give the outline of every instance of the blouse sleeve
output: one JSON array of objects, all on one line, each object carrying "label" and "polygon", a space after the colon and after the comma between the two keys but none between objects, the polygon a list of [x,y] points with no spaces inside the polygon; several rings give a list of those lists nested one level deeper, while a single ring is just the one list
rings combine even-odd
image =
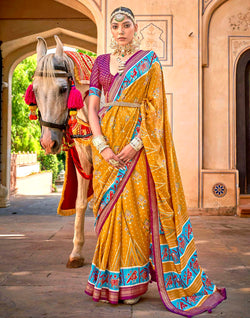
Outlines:
[{"label": "blouse sleeve", "polygon": [[89,95],[95,95],[99,97],[101,96],[101,93],[102,87],[99,80],[100,71],[99,70],[99,59],[98,56],[94,63],[91,73],[90,82]]}]

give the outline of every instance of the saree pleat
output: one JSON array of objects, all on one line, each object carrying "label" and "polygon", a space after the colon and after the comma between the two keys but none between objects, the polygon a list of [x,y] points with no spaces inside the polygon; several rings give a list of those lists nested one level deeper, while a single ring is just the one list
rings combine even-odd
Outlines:
[{"label": "saree pleat", "polygon": [[[208,278],[198,263],[192,228],[187,211],[184,194],[168,120],[166,98],[162,70],[158,59],[154,52],[139,51],[127,64],[123,76],[115,78],[108,95],[114,106],[105,109],[101,115],[101,129],[109,144],[115,153],[119,153],[131,140],[140,131],[144,147],[135,161],[128,164],[125,170],[117,170],[103,160],[102,156],[93,148],[94,179],[93,184],[96,201],[94,208],[98,238],[89,279],[87,284],[86,293],[93,296],[93,300],[107,299],[111,303],[116,303],[120,300],[136,297],[146,292],[150,279],[156,280],[160,296],[167,309],[180,315],[191,317],[207,310],[209,311],[226,298],[225,289],[218,289]],[[141,104],[140,108],[116,106],[115,101]]]}]

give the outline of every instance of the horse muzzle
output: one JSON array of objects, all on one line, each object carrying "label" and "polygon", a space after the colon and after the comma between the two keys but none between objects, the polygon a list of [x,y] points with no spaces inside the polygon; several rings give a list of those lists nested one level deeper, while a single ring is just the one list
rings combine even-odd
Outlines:
[{"label": "horse muzzle", "polygon": [[42,127],[42,132],[40,140],[40,143],[43,149],[45,150],[46,154],[56,154],[59,152],[60,152],[62,142],[63,132],[59,130],[51,128],[46,127]]}]

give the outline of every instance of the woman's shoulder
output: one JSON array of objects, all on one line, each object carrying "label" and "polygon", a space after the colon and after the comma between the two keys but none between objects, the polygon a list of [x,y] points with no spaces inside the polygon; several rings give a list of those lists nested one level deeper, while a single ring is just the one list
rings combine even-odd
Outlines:
[{"label": "woman's shoulder", "polygon": [[105,53],[107,54],[101,54],[97,56],[96,61],[101,62],[109,59],[110,57],[110,53]]}]

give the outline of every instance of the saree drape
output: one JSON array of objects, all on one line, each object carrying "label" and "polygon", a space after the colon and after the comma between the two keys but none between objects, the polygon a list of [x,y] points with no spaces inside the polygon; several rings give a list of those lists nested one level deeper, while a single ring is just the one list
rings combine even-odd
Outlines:
[{"label": "saree drape", "polygon": [[[145,293],[150,280],[155,280],[162,300],[167,309],[180,315],[191,317],[207,310],[209,311],[226,298],[225,289],[218,289],[208,278],[198,263],[191,223],[188,215],[167,113],[167,106],[162,69],[159,60],[153,51],[139,51],[127,61],[125,70],[122,76],[116,75],[106,97],[106,102],[113,102],[113,106],[105,107],[99,113],[102,132],[114,152],[118,153],[140,132],[144,147],[128,165],[125,170],[118,170],[109,165],[93,146],[93,159],[94,171],[93,186],[96,200],[94,208],[98,238],[90,274],[85,292],[96,301],[104,299],[115,305],[120,300],[134,298]],[[131,103],[131,107],[121,106],[122,102]],[[140,104],[140,107],[133,107],[133,103]]]}]

